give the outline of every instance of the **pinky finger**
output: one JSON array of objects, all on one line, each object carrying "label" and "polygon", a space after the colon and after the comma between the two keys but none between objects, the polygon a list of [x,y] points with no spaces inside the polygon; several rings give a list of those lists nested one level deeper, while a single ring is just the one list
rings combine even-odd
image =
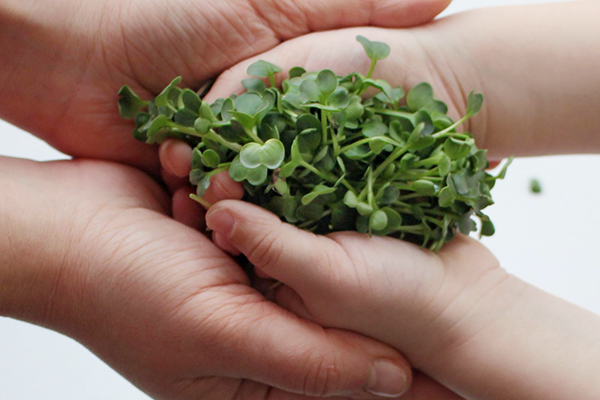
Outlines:
[{"label": "pinky finger", "polygon": [[204,217],[205,211],[203,207],[188,196],[194,192],[193,189],[188,186],[177,189],[174,193],[172,201],[173,201],[172,210],[173,218],[177,221],[182,223],[197,230],[203,231],[205,227]]}]

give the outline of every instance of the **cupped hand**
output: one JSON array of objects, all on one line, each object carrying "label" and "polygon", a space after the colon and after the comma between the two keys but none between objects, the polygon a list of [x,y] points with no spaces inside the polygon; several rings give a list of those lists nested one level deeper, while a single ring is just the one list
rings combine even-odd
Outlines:
[{"label": "cupped hand", "polygon": [[[337,232],[323,237],[282,222],[277,216],[255,205],[245,202],[227,200],[213,205],[206,215],[208,227],[212,229],[221,248],[243,254],[263,274],[281,282],[273,296],[277,303],[301,317],[324,325],[359,332],[387,343],[403,352],[414,367],[469,398],[487,398],[471,396],[476,385],[465,376],[473,376],[486,360],[471,352],[466,344],[481,337],[501,341],[497,334],[490,334],[497,326],[494,319],[513,307],[513,300],[518,299],[526,285],[504,271],[491,253],[473,239],[458,235],[437,254],[397,239],[386,237],[370,237],[354,232]],[[437,394],[437,399],[461,398],[448,390]],[[454,359],[460,356],[461,365]]]},{"label": "cupped hand", "polygon": [[158,159],[154,150],[132,139],[130,123],[119,118],[116,106],[116,92],[126,83],[144,97],[156,94],[176,76],[184,76],[183,84],[196,89],[209,79],[238,62],[271,49],[281,42],[310,32],[358,25],[413,26],[430,20],[447,6],[451,0],[312,0],[308,1],[278,0],[174,0],[107,0],[99,2],[56,1],[43,5],[36,1],[8,0],[0,8],[0,48],[8,55],[11,51],[19,56],[4,59],[0,83],[4,94],[0,100],[0,116],[39,136],[60,150],[73,156],[99,158],[123,162],[157,172]]},{"label": "cupped hand", "polygon": [[[3,174],[0,180],[4,189],[0,210],[4,224],[0,245],[10,244],[11,252],[1,255],[0,282],[0,312],[63,332],[81,342],[129,380],[156,399],[182,400],[193,399],[233,400],[237,399],[300,400],[326,396],[338,398],[375,398],[374,392],[396,397],[407,389],[411,379],[410,367],[395,350],[353,333],[324,328],[301,319],[268,301],[250,286],[248,278],[239,266],[201,234],[168,218],[168,197],[150,178],[136,170],[114,164],[82,160],[41,164],[26,161],[0,158]],[[410,394],[402,399],[424,399]],[[428,382],[418,379],[417,388]]]}]

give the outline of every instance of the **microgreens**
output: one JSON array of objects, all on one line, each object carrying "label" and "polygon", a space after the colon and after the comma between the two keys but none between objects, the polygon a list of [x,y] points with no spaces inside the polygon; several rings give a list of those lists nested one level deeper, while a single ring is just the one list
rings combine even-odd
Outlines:
[{"label": "microgreens", "polygon": [[[403,238],[437,251],[459,231],[466,234],[476,230],[475,216],[480,219],[480,235],[493,235],[494,226],[482,210],[493,203],[490,193],[497,179],[503,179],[510,159],[496,177],[487,173],[487,152],[477,148],[471,134],[456,129],[481,110],[483,95],[471,92],[468,97],[465,116],[455,122],[447,115],[448,109],[445,103],[434,98],[433,88],[427,83],[418,84],[407,93],[400,87],[393,87],[385,81],[371,78],[378,61],[385,59],[391,53],[388,45],[357,36],[372,64],[366,76],[356,73],[338,77],[331,69],[308,73],[301,67],[293,67],[279,89],[275,86],[280,67],[264,61],[255,62],[248,69],[249,78],[241,82],[247,92],[208,104],[190,90],[177,88],[182,78],[177,78],[151,102],[142,101],[127,85],[120,90],[119,107],[122,117],[135,119],[134,138],[149,143],[160,143],[170,136],[184,140],[194,147],[190,180],[198,192],[190,197],[209,207],[202,197],[210,184],[210,177],[227,170],[234,181],[243,183],[246,193],[244,199],[274,212],[285,221],[320,234],[348,230]],[[364,100],[361,95],[370,87],[378,91],[374,97]]]}]

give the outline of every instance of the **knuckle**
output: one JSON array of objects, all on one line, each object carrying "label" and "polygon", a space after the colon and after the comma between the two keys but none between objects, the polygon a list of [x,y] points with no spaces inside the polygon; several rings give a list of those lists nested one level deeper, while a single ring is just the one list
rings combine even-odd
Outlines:
[{"label": "knuckle", "polygon": [[344,372],[335,354],[330,354],[323,357],[308,360],[308,367],[303,386],[303,390],[305,395],[321,397],[335,394],[340,391],[344,384]]},{"label": "knuckle", "polygon": [[268,233],[265,233],[258,237],[254,246],[247,256],[250,261],[256,266],[259,266],[268,269],[277,265],[282,257],[282,248],[278,243],[279,235],[273,231]]}]

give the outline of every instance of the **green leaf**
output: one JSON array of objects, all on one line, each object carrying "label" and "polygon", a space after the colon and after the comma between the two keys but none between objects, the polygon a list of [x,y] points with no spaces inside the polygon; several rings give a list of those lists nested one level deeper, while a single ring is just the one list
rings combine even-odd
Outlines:
[{"label": "green leaf", "polygon": [[369,225],[372,230],[381,230],[385,229],[388,223],[388,218],[387,214],[383,211],[379,210],[375,212],[370,216]]},{"label": "green leaf", "polygon": [[391,230],[394,230],[399,228],[402,224],[402,218],[400,214],[396,211],[389,207],[387,207],[380,210],[381,211],[382,211],[386,214],[388,222],[387,223],[387,228]]},{"label": "green leaf", "polygon": [[152,144],[159,144],[163,142],[167,138],[167,134],[172,130],[172,124],[171,119],[164,115],[160,115],[150,122],[150,125],[147,131],[147,135],[148,139],[147,143]]},{"label": "green leaf", "polygon": [[189,181],[192,185],[197,186],[202,179],[206,176],[206,173],[201,169],[199,169],[195,168],[190,171],[189,177]]},{"label": "green leaf", "polygon": [[502,168],[496,177],[496,179],[503,179],[505,178],[508,167],[511,165],[514,159],[514,157],[509,157],[509,158],[504,164]]},{"label": "green leaf", "polygon": [[324,212],[324,208],[323,205],[318,204],[314,202],[307,205],[300,205],[296,211],[296,215],[300,220],[304,221],[308,221],[319,220],[322,216]]},{"label": "green leaf", "polygon": [[201,117],[201,118],[196,119],[194,123],[194,128],[199,134],[204,135],[208,133],[211,128],[211,122],[208,120]]},{"label": "green leaf", "polygon": [[204,176],[198,183],[196,193],[198,197],[202,198],[205,194],[210,185],[210,177],[208,176]]},{"label": "green leaf", "polygon": [[364,124],[362,128],[362,132],[363,136],[368,137],[372,137],[383,136],[388,133],[388,128],[385,124],[380,121],[376,120],[369,120]]},{"label": "green leaf", "polygon": [[304,68],[297,66],[290,69],[289,74],[289,78],[299,77],[303,75],[306,71]]},{"label": "green leaf", "polygon": [[229,122],[233,116],[232,112],[235,108],[234,102],[233,99],[229,98],[225,100],[224,101],[221,108],[221,118],[223,122]]},{"label": "green leaf", "polygon": [[495,228],[493,224],[490,219],[486,216],[481,218],[481,231],[480,235],[483,236],[493,236],[495,233]]},{"label": "green leaf", "polygon": [[269,102],[259,95],[260,94],[249,92],[251,93],[245,93],[237,97],[234,102],[236,111],[247,115],[251,117],[254,117],[267,107],[269,106]]},{"label": "green leaf", "polygon": [[229,174],[232,179],[237,182],[241,182],[245,180],[248,174],[248,169],[240,161],[239,155],[234,158],[229,168]]},{"label": "green leaf", "polygon": [[[206,102],[202,102],[200,109],[200,117],[212,122],[216,120],[215,115],[211,106]],[[221,112],[219,107],[219,113]],[[222,104],[219,105],[222,106]]]},{"label": "green leaf", "polygon": [[148,106],[149,102],[144,101],[131,89],[125,85],[119,90],[118,95],[120,96],[118,100],[118,105],[120,114],[122,118],[129,119],[134,118],[139,111],[143,108]]},{"label": "green leaf", "polygon": [[413,183],[413,187],[418,194],[424,196],[432,196],[435,194],[436,190],[435,186],[431,181],[423,180],[418,180],[414,182]]},{"label": "green leaf", "polygon": [[386,141],[378,139],[376,136],[374,139],[369,142],[369,146],[371,150],[374,154],[379,154],[389,145]]},{"label": "green leaf", "polygon": [[428,105],[434,100],[434,96],[433,89],[430,84],[424,82],[419,84],[414,87],[408,92],[407,99],[407,104],[409,108],[413,113]]},{"label": "green leaf", "polygon": [[407,143],[410,147],[410,149],[414,151],[418,151],[427,148],[435,143],[435,139],[430,135],[424,134],[426,128],[426,124],[422,121],[415,129],[411,134],[409,138]]},{"label": "green leaf", "polygon": [[[177,77],[156,97],[155,101],[156,107],[169,106],[174,106],[172,93],[173,91],[178,92],[177,88],[176,86],[182,81],[182,77]],[[177,97],[180,95],[177,93]]]},{"label": "green leaf", "polygon": [[285,195],[289,193],[289,187],[284,179],[276,179],[273,184],[273,189],[278,193],[281,195]]},{"label": "green leaf", "polygon": [[357,197],[355,193],[351,191],[347,191],[345,195],[343,200],[344,204],[351,208],[355,208],[357,207],[359,202]]},{"label": "green leaf", "polygon": [[347,107],[350,103],[351,98],[347,89],[343,87],[337,87],[334,91],[329,98],[329,105],[336,108],[343,109]]},{"label": "green leaf", "polygon": [[364,79],[363,84],[367,86],[371,86],[376,88],[383,92],[386,98],[387,98],[387,102],[394,102],[394,94],[393,90],[391,86],[388,82],[379,79],[375,80],[369,79]]},{"label": "green leaf", "polygon": [[446,153],[450,158],[451,160],[455,160],[469,156],[473,144],[467,142],[456,139],[450,137],[445,141],[444,145],[444,149]]},{"label": "green leaf", "polygon": [[184,108],[188,110],[198,116],[202,103],[200,99],[197,94],[193,91],[189,89],[185,89],[180,93],[179,100],[179,108]]},{"label": "green leaf", "polygon": [[300,85],[299,89],[299,93],[306,101],[313,102],[318,100],[321,92],[317,84],[314,80],[307,78]]},{"label": "green leaf", "polygon": [[400,195],[400,191],[397,187],[389,185],[383,189],[379,203],[381,205],[392,205],[398,199]]},{"label": "green leaf", "polygon": [[248,67],[247,71],[248,75],[256,77],[265,78],[275,75],[277,73],[281,72],[281,68],[271,63],[261,60],[259,60]]},{"label": "green leaf", "polygon": [[209,168],[216,168],[220,163],[220,157],[217,152],[211,149],[209,149],[202,153],[202,157],[201,161],[203,165]]},{"label": "green leaf", "polygon": [[439,196],[439,206],[443,208],[450,207],[454,202],[455,198],[451,191],[449,187],[445,187],[440,191]]},{"label": "green leaf", "polygon": [[473,170],[478,171],[484,169],[488,166],[487,155],[487,150],[477,150],[472,156]]},{"label": "green leaf", "polygon": [[530,189],[532,193],[537,194],[541,194],[542,192],[542,188],[541,184],[539,180],[534,178],[535,179],[531,179],[530,184]]},{"label": "green leaf", "polygon": [[364,113],[364,107],[362,103],[362,99],[358,96],[352,96],[346,110],[346,115],[348,120],[356,120],[362,117]]},{"label": "green leaf", "polygon": [[449,157],[445,154],[441,157],[439,164],[438,165],[438,173],[440,177],[444,177],[448,175],[450,173],[451,169],[451,161]]},{"label": "green leaf", "polygon": [[309,193],[302,197],[301,203],[304,205],[310,204],[313,201],[318,197],[324,195],[330,194],[335,192],[337,188],[333,187],[329,187],[323,184],[319,184]]},{"label": "green leaf", "polygon": [[484,99],[482,94],[477,94],[473,91],[471,91],[468,97],[467,104],[467,114],[472,117],[476,115],[480,110]]},{"label": "green leaf", "polygon": [[182,125],[188,127],[193,127],[197,118],[198,118],[198,114],[193,112],[186,108],[182,108],[176,112],[174,116],[174,120],[177,124]]},{"label": "green leaf", "polygon": [[281,141],[274,139],[270,139],[262,145],[258,143],[248,143],[241,149],[240,156],[240,161],[246,168],[253,169],[262,165],[269,169],[275,169],[279,167],[283,161],[285,156],[285,148]]},{"label": "green leaf", "polygon": [[201,169],[203,164],[202,161],[202,153],[198,148],[194,148],[193,152],[192,153],[192,170],[199,169]]},{"label": "green leaf", "polygon": [[463,215],[459,221],[459,229],[462,234],[468,235],[472,232],[476,231],[476,224],[471,218],[472,213],[467,213]]},{"label": "green leaf", "polygon": [[255,168],[247,170],[247,176],[246,180],[252,185],[257,186],[264,184],[267,180],[268,175],[268,171],[267,167],[261,165]]},{"label": "green leaf", "polygon": [[391,48],[386,44],[382,42],[371,41],[364,37],[359,35],[356,38],[357,41],[361,43],[368,57],[373,61],[383,60],[389,56]]},{"label": "green leaf", "polygon": [[243,88],[244,87],[245,88],[247,92],[254,92],[260,94],[264,92],[266,88],[266,84],[261,80],[256,78],[249,78],[242,81]]},{"label": "green leaf", "polygon": [[301,153],[310,154],[314,153],[315,150],[318,149],[322,139],[321,132],[314,129],[307,129],[302,132],[298,137],[298,148]]},{"label": "green leaf", "polygon": [[329,96],[334,92],[338,85],[337,78],[333,71],[327,69],[320,71],[317,75],[316,79],[316,83],[320,92],[325,96]]},{"label": "green leaf", "polygon": [[370,216],[374,211],[373,207],[369,204],[364,202],[359,202],[356,208],[360,215],[365,216]]}]

